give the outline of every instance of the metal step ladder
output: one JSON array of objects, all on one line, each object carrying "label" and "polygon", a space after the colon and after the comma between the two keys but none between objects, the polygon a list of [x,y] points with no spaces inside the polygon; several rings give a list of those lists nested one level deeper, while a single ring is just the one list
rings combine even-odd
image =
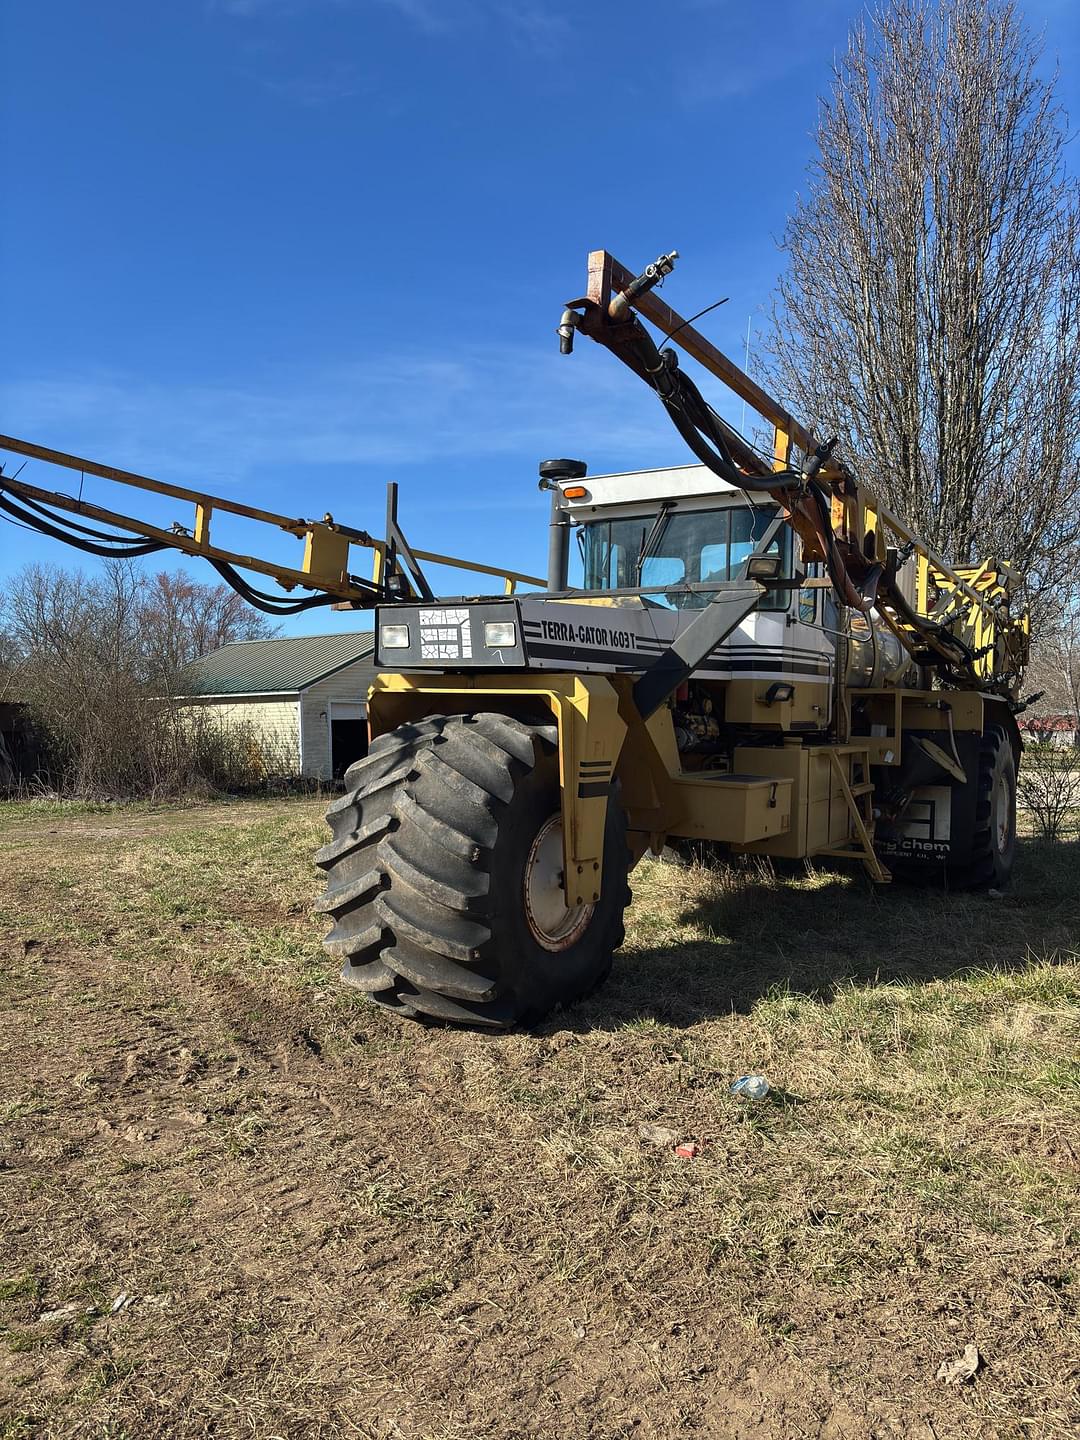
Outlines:
[{"label": "metal step ladder", "polygon": [[[849,839],[844,845],[832,846],[817,852],[828,857],[859,860],[875,883],[883,884],[891,882],[891,874],[882,864],[873,848],[873,836],[875,824],[870,796],[875,788],[869,780],[869,752],[865,746],[853,745],[830,746],[830,765],[839,783],[848,812],[850,827]],[[863,779],[855,784],[853,777],[856,769],[860,770]]]}]

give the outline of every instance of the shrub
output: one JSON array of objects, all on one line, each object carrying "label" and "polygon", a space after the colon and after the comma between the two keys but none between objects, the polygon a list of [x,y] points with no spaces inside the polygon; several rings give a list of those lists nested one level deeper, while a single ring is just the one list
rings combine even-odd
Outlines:
[{"label": "shrub", "polygon": [[1077,815],[1080,810],[1080,750],[1072,746],[1059,746],[1045,741],[1027,745],[1018,776],[1018,794],[1020,802],[1032,818],[1036,835],[1050,841],[1057,841],[1077,832]]}]

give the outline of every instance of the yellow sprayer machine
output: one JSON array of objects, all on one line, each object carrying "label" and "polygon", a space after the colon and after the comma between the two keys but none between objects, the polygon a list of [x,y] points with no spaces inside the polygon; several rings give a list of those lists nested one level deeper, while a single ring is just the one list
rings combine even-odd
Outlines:
[{"label": "yellow sprayer machine", "polygon": [[[566,355],[580,334],[609,348],[656,392],[698,464],[592,477],[582,461],[547,460],[539,471],[550,500],[547,590],[515,593],[530,577],[410,549],[399,525],[393,486],[383,540],[333,521],[291,519],[0,436],[0,448],[194,503],[194,524],[164,529],[16,479],[0,478],[0,503],[9,516],[97,554],[141,554],[168,547],[205,558],[252,603],[282,613],[332,603],[339,609],[375,608],[377,677],[367,698],[370,743],[327,812],[331,838],[315,857],[326,878],[319,906],[332,922],[325,944],[347,983],[399,1014],[501,1028],[534,1020],[592,990],[606,975],[622,939],[629,872],[641,857],[674,842],[705,842],[726,852],[857,861],[880,884],[897,871],[906,879],[960,887],[1004,885],[1013,866],[1020,682],[1027,657],[1027,619],[1014,602],[1016,578],[1002,561],[952,567],[882,505],[843,463],[655,293],[678,257],[667,254],[636,277],[601,250],[590,255],[587,294],[567,305],[557,332]],[[304,560],[296,569],[216,547],[209,536],[215,510],[282,528],[304,540]],[[682,368],[672,341],[743,399],[773,430],[772,454],[764,455],[718,415]],[[420,562],[451,563],[505,579],[503,596],[434,597]],[[371,580],[349,570],[354,546],[375,552]],[[269,577],[289,594],[258,591],[240,570]],[[567,584],[573,547],[582,583]],[[660,349],[643,320],[666,337]]]}]

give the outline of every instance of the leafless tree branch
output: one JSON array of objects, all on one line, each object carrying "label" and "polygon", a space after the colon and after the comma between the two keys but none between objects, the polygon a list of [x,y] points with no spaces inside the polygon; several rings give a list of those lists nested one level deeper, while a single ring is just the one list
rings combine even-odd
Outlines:
[{"label": "leafless tree branch", "polygon": [[839,434],[854,470],[938,548],[960,564],[990,556],[1008,559],[1022,571],[1037,624],[1060,602],[1062,585],[1072,584],[1080,538],[1080,213],[1077,185],[1066,175],[1064,118],[1037,66],[1039,53],[1011,0],[892,0],[855,29],[820,107],[817,158],[784,233],[788,268],[779,286],[769,345],[772,382],[822,432]]}]

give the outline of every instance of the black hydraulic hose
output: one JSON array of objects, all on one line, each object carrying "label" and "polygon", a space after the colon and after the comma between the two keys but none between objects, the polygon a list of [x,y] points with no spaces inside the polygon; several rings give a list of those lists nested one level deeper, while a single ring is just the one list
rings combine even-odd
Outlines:
[{"label": "black hydraulic hose", "polygon": [[707,468],[720,478],[730,483],[744,486],[746,478],[739,473],[735,467],[726,463],[726,458],[709,445],[698,428],[676,401],[660,396],[676,428],[690,449]]},{"label": "black hydraulic hose", "polygon": [[913,610],[899,590],[890,587],[888,595],[889,603],[897,613],[900,619],[921,634],[928,644],[952,651],[956,658],[946,663],[974,666],[975,653],[964,641],[940,625],[928,623],[927,619]]},{"label": "black hydraulic hose", "polygon": [[314,595],[293,601],[269,595],[250,586],[236,570],[226,562],[210,558],[210,564],[221,576],[246,602],[264,613],[275,615],[292,615],[335,603],[337,597],[330,594]]},{"label": "black hydraulic hose", "polygon": [[104,544],[81,538],[59,524],[52,523],[17,504],[6,493],[0,492],[0,508],[16,521],[46,535],[81,551],[101,558],[124,559],[137,558],[169,548],[164,541],[149,541],[127,544],[122,536],[113,537],[116,543]]},{"label": "black hydraulic hose", "polygon": [[685,381],[679,388],[678,396],[661,398],[674,424],[695,454],[720,478],[732,484],[744,486],[746,479],[738,470],[727,448],[715,433],[711,426],[704,425],[700,414],[694,415],[693,396],[687,395]]},{"label": "black hydraulic hose", "polygon": [[861,589],[856,586],[838,549],[832,529],[828,496],[818,481],[810,480],[807,484],[806,489],[816,508],[820,519],[820,535],[825,541],[827,569],[835,590],[844,603],[864,613],[868,613],[875,603],[878,586],[884,572],[881,564],[876,564],[870,569]]},{"label": "black hydraulic hose", "polygon": [[718,433],[711,413],[696,386],[677,366],[669,365],[646,331],[639,325],[632,344],[628,345],[626,359],[631,366],[657,393],[677,429],[698,459],[715,474],[729,483],[741,485],[745,479],[738,470],[722,437]]},{"label": "black hydraulic hose", "polygon": [[[18,504],[0,484],[0,507],[12,520],[80,551],[103,559],[135,559],[171,548],[168,542],[152,540],[128,543],[126,537],[94,529],[59,516],[25,495]],[[254,608],[271,615],[291,615],[335,603],[336,596],[328,594],[314,595],[293,601],[256,590],[227,562],[210,559],[210,563],[236,593]]]},{"label": "black hydraulic hose", "polygon": [[[697,458],[719,478],[742,489],[747,488],[748,477],[739,470],[729,448],[719,421],[695,384],[676,364],[665,360],[666,355],[675,356],[673,351],[660,352],[646,330],[635,321],[636,329],[632,339],[620,346],[621,358],[656,391],[678,431]],[[797,473],[784,471],[768,477],[754,477],[754,487],[775,490],[802,479]]]},{"label": "black hydraulic hose", "polygon": [[19,504],[33,510],[48,520],[61,525],[68,531],[76,531],[85,536],[102,541],[128,543],[129,537],[91,528],[65,516],[60,516],[39,502],[26,495],[20,495]]}]

